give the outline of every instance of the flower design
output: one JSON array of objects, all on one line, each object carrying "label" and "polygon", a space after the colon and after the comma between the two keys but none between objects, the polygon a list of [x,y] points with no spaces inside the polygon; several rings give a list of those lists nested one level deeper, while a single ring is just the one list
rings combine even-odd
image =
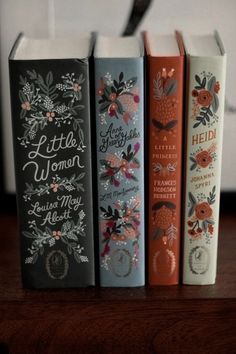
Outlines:
[{"label": "flower design", "polygon": [[112,80],[110,74],[108,73],[102,78],[100,78],[99,85],[97,90],[97,94],[100,98],[98,102],[100,106],[99,109],[99,113],[103,121],[105,116],[118,119],[122,116],[123,121],[128,125],[130,121],[133,121],[135,114],[138,110],[140,101],[138,89],[135,86],[137,82],[137,78],[135,77],[124,81],[124,75],[121,71],[118,81],[116,79]]},{"label": "flower design", "polygon": [[25,259],[25,264],[33,264],[37,262],[39,256],[43,254],[46,246],[53,247],[55,243],[61,241],[66,245],[68,254],[70,255],[73,254],[75,261],[79,263],[84,262],[90,262],[87,256],[81,255],[84,250],[84,246],[82,248],[79,242],[79,238],[85,236],[84,226],[83,220],[85,215],[82,209],[79,214],[79,217],[76,224],[74,221],[67,221],[62,225],[61,230],[56,230],[52,231],[48,226],[43,230],[39,229],[34,220],[30,224],[30,231],[23,231],[23,235],[27,238],[31,239],[32,241],[31,245],[28,249],[30,256]]},{"label": "flower design", "polygon": [[200,77],[199,75],[195,75],[195,79],[196,83],[192,92],[193,101],[192,110],[192,116],[194,120],[194,123],[193,127],[196,128],[200,125],[204,125],[208,124],[209,126],[219,119],[216,114],[218,110],[219,106],[219,101],[218,94],[220,90],[220,85],[219,81],[216,81],[216,77],[210,73],[202,72]]},{"label": "flower design", "polygon": [[205,150],[200,152],[196,155],[196,161],[199,166],[204,168],[208,166],[212,161],[212,158],[208,151]]},{"label": "flower design", "polygon": [[188,215],[189,219],[187,222],[188,228],[188,234],[192,240],[201,239],[205,233],[207,242],[211,242],[209,237],[213,235],[214,230],[214,226],[213,210],[211,206],[215,203],[216,193],[216,187],[214,186],[205,201],[202,194],[196,199],[194,195],[189,191],[189,210]]},{"label": "flower design", "polygon": [[213,95],[207,90],[203,90],[199,91],[199,92],[197,96],[197,101],[199,104],[200,105],[206,107],[210,105],[211,105],[213,99]]},{"label": "flower design", "polygon": [[165,246],[166,245],[168,241],[169,243],[170,248],[172,246],[177,235],[177,229],[174,225],[176,205],[174,203],[165,201],[160,201],[162,202],[158,202],[152,206],[152,215],[153,225],[155,226],[155,230],[153,235],[153,239],[156,240],[160,238],[161,238]]},{"label": "flower design", "polygon": [[100,175],[100,180],[105,183],[109,182],[113,186],[117,187],[120,185],[120,181],[123,177],[127,180],[138,181],[134,173],[134,170],[140,168],[140,163],[136,156],[140,149],[140,143],[138,142],[133,146],[133,150],[131,144],[129,144],[126,151],[122,151],[119,155],[118,153],[114,154],[107,154],[105,159],[100,160],[100,165],[101,163],[102,169]]},{"label": "flower design", "polygon": [[57,175],[53,177],[52,178],[52,183],[46,183],[45,185],[41,184],[40,186],[36,187],[32,184],[26,183],[26,187],[25,194],[23,197],[25,201],[30,200],[34,196],[41,196],[47,194],[49,194],[52,190],[52,192],[56,193],[60,191],[66,191],[70,192],[75,190],[80,191],[84,191],[84,188],[83,183],[79,182],[84,178],[85,174],[84,171],[77,176],[74,173],[70,178],[64,177],[60,177]]},{"label": "flower design", "polygon": [[177,87],[177,80],[173,77],[175,72],[173,68],[168,71],[166,68],[162,68],[162,71],[158,72],[157,75],[156,80],[153,81],[154,87],[154,97],[157,102],[156,108],[155,119],[151,119],[153,124],[159,131],[165,130],[170,132],[177,125],[177,120],[175,119],[177,111],[178,101],[174,95],[175,95]]},{"label": "flower design", "polygon": [[24,133],[22,137],[17,137],[23,147],[27,147],[31,140],[34,140],[38,132],[39,131],[44,129],[49,123],[59,127],[63,124],[72,124],[74,131],[78,131],[79,141],[79,148],[82,152],[85,148],[84,141],[84,136],[81,124],[83,121],[78,115],[80,110],[84,109],[84,106],[78,103],[82,98],[82,85],[85,79],[81,73],[77,78],[74,73],[64,75],[61,77],[62,83],[54,84],[53,74],[51,71],[47,73],[46,77],[44,78],[34,70],[30,71],[27,71],[27,77],[20,76],[20,84],[22,88],[19,92],[20,106],[21,104],[20,118],[24,120]]},{"label": "flower design", "polygon": [[140,233],[139,229],[140,221],[140,213],[139,209],[140,205],[140,200],[138,196],[130,199],[130,201],[126,202],[119,201],[114,204],[114,208],[109,205],[106,210],[104,207],[100,207],[101,212],[101,216],[100,227],[102,231],[104,247],[101,256],[104,257],[110,253],[110,242],[112,241],[118,244],[121,242],[132,242],[136,261],[137,265],[137,258],[139,246],[138,245],[138,240]]},{"label": "flower design", "polygon": [[198,204],[195,206],[195,211],[196,217],[200,220],[206,220],[210,218],[211,218],[213,212],[211,207],[210,206],[207,202],[203,202]]},{"label": "flower design", "polygon": [[59,240],[62,235],[61,231],[53,231],[52,236],[57,240]]},{"label": "flower design", "polygon": [[196,169],[197,171],[201,171],[202,168],[208,168],[206,167],[213,168],[213,163],[216,159],[216,145],[217,144],[213,143],[209,146],[209,148],[205,150],[200,147],[198,149],[195,153],[191,153],[190,158],[192,164],[190,168],[191,172],[192,171]]}]

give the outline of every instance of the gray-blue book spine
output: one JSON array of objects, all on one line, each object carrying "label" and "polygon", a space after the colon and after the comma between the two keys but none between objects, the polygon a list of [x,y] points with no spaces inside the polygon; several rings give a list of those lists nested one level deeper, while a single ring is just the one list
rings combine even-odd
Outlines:
[{"label": "gray-blue book spine", "polygon": [[145,282],[144,263],[144,82],[143,78],[144,68],[143,56],[136,58],[95,58],[96,119],[97,153],[98,210],[99,226],[99,252],[100,286],[123,287],[143,286]]}]

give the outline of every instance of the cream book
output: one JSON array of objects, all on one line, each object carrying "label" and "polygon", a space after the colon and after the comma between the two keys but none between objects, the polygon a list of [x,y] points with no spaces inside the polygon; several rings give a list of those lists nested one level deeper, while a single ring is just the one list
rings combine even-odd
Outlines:
[{"label": "cream book", "polygon": [[216,31],[213,35],[184,36],[184,41],[187,57],[187,76],[186,95],[187,99],[186,122],[185,178],[184,238],[183,273],[183,284],[201,285],[214,284],[216,280],[219,212],[221,166],[224,110],[225,90],[226,62],[226,55],[219,35]]}]

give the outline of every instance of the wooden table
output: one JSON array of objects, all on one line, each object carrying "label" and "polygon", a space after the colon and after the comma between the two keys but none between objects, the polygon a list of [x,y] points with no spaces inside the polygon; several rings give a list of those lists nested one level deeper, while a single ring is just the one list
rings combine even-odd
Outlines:
[{"label": "wooden table", "polygon": [[26,354],[43,353],[112,353],[162,353],[212,353],[216,354],[229,353],[236,353],[236,214],[222,214],[220,226],[218,274],[216,286],[178,286],[130,289],[101,289],[97,288],[73,290],[25,290],[21,287],[16,215],[0,215],[0,353]]}]

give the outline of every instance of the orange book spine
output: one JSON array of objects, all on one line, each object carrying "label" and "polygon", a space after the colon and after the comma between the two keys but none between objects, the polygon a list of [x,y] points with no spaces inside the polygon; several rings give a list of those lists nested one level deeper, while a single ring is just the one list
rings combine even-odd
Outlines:
[{"label": "orange book spine", "polygon": [[150,285],[170,285],[179,283],[180,246],[181,222],[182,152],[183,108],[184,57],[183,47],[180,36],[176,33],[176,38],[178,42],[180,50],[180,55],[172,57],[157,57],[151,56],[148,52],[148,43],[146,44],[148,57],[149,97],[148,107],[149,107],[148,119],[149,163],[149,177],[148,228],[149,248],[148,252],[149,264],[149,268],[148,272]]}]

